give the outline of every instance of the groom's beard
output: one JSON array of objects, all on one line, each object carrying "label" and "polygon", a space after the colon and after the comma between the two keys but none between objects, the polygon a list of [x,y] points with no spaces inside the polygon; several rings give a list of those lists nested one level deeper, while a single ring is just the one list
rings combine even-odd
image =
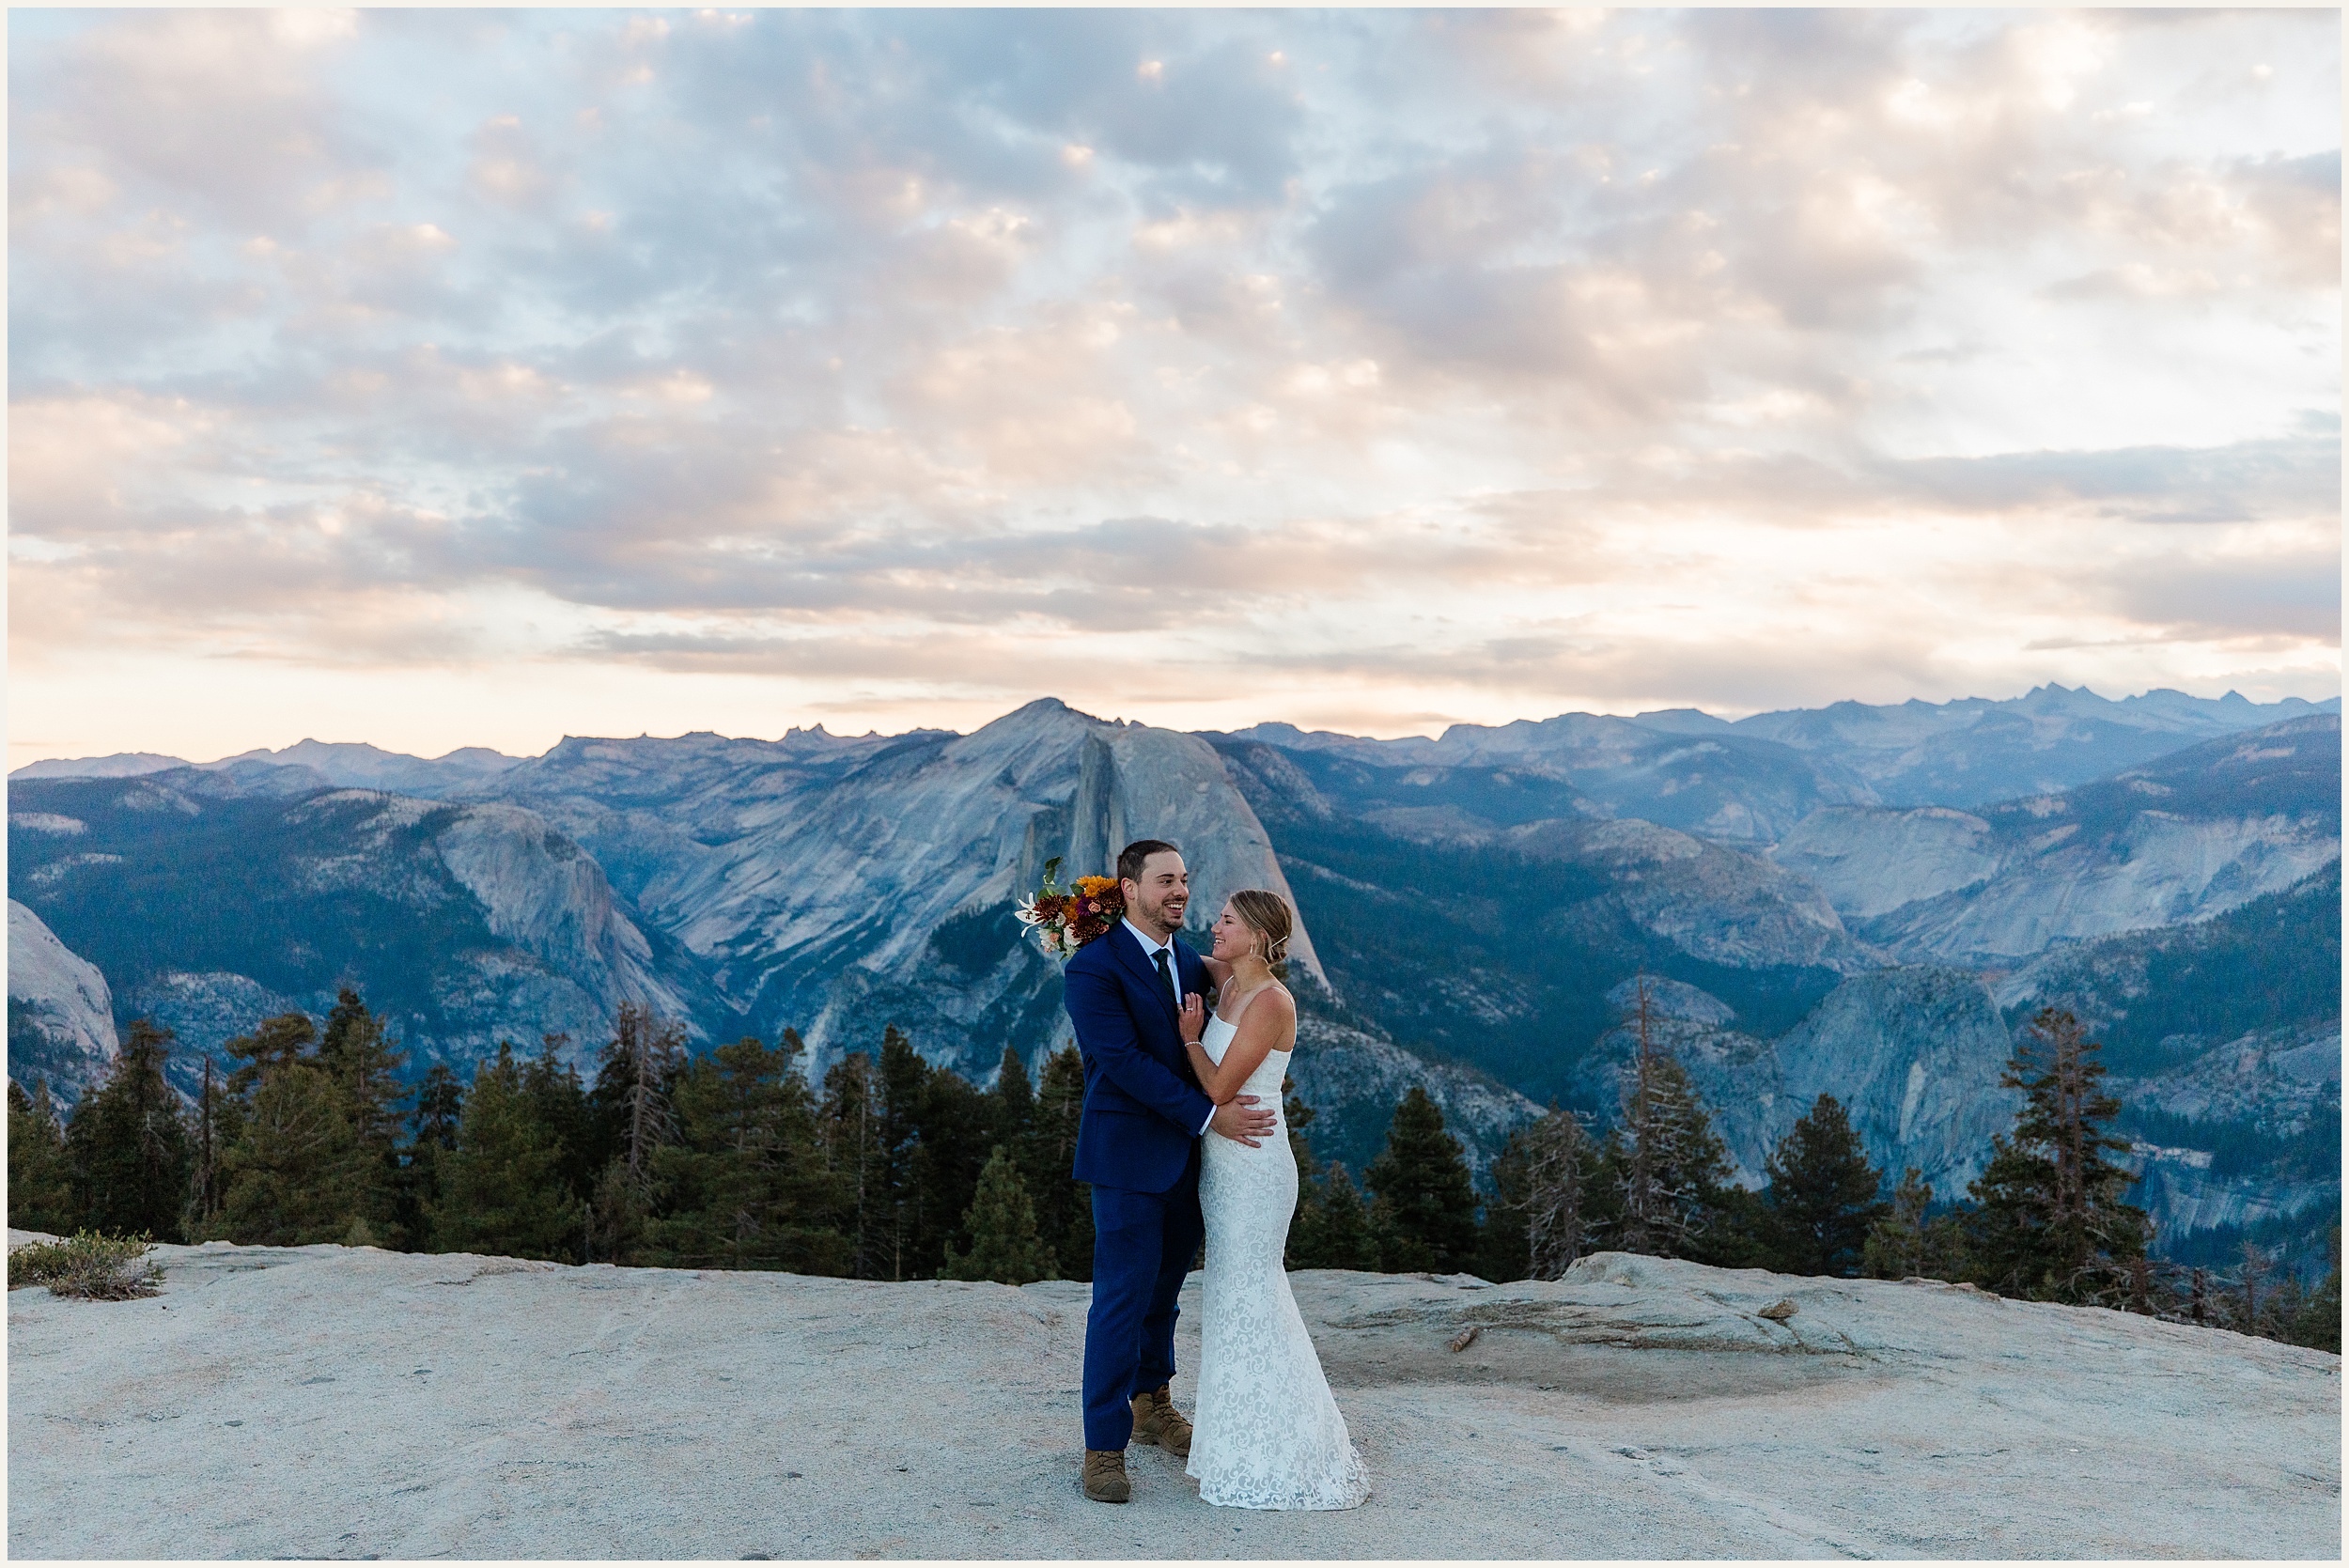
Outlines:
[{"label": "groom's beard", "polygon": [[1172,895],[1155,908],[1144,904],[1137,911],[1145,923],[1169,937],[1182,928],[1182,919],[1187,908],[1187,895]]}]

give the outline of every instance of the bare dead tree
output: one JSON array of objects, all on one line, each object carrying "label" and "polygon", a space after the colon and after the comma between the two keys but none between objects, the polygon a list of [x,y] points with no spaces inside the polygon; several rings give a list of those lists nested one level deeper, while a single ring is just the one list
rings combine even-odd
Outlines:
[{"label": "bare dead tree", "polygon": [[192,1205],[194,1220],[199,1224],[218,1210],[219,1201],[215,1127],[217,1106],[213,1060],[208,1055],[204,1058],[196,1118],[197,1140],[192,1183]]},{"label": "bare dead tree", "polygon": [[2251,1334],[2259,1334],[2261,1289],[2270,1270],[2270,1260],[2267,1254],[2255,1244],[2247,1240],[2242,1245],[2241,1288],[2243,1306],[2242,1331]]}]

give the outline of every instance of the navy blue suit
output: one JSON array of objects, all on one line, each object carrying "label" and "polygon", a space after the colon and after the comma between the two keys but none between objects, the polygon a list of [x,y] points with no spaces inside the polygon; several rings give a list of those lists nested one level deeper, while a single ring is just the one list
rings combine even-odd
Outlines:
[{"label": "navy blue suit", "polygon": [[[1198,1086],[1182,1043],[1174,996],[1123,923],[1073,955],[1065,970],[1065,996],[1084,1066],[1085,1093],[1072,1173],[1091,1186],[1097,1241],[1092,1302],[1087,1324],[1082,1392],[1086,1448],[1123,1451],[1131,1434],[1130,1398],[1172,1380],[1177,1296],[1204,1234],[1198,1199],[1198,1136],[1215,1107]],[[1182,991],[1205,994],[1208,982],[1204,963],[1178,940],[1172,955]]]}]

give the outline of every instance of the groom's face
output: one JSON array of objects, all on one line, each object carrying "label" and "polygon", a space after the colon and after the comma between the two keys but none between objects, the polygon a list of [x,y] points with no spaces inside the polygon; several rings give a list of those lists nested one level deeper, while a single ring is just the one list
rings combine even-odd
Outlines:
[{"label": "groom's face", "polygon": [[1159,850],[1144,860],[1140,879],[1128,878],[1121,884],[1127,906],[1136,924],[1164,936],[1181,928],[1189,895],[1187,869],[1178,852]]}]

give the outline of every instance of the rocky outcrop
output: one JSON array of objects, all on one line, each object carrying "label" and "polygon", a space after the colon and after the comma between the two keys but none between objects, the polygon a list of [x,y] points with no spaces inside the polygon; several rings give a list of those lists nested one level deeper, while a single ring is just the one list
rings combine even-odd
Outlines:
[{"label": "rocky outcrop", "polygon": [[[1414,769],[1549,771],[1577,787],[1604,815],[1636,816],[1726,842],[1768,845],[1812,812],[1844,805],[1974,807],[2024,795],[2065,790],[2208,739],[2339,709],[2338,698],[2317,705],[2295,698],[2260,706],[2234,694],[2213,701],[2160,690],[2116,702],[2050,684],[2019,698],[1874,706],[1854,703],[1760,714],[1732,722],[1689,708],[1641,714],[1629,719],[1579,713],[1494,726],[1453,725],[1439,739],[1412,737],[1383,740],[1267,723],[1214,739],[1352,761],[1393,778]],[[1430,779],[1436,795],[1448,781]]]},{"label": "rocky outcrop", "polygon": [[2205,740],[2340,709],[2338,697],[2317,705],[2295,697],[2262,706],[2232,692],[2220,699],[2202,699],[2162,689],[2112,702],[2088,691],[2050,684],[2006,702],[1972,698],[1937,704],[1915,701],[1880,706],[1844,701],[1823,708],[1759,714],[1737,722],[1734,732],[1775,741],[1808,755],[1831,758],[1859,779],[1888,807],[1938,805],[1971,808],[2025,795],[2060,792],[2147,762]]},{"label": "rocky outcrop", "polygon": [[[341,984],[355,984],[390,1020],[416,1067],[445,1060],[463,1069],[506,1040],[534,1049],[542,1032],[568,1033],[574,1054],[599,1045],[621,1001],[642,1001],[708,1031],[720,1017],[690,955],[632,922],[592,857],[533,813],[502,803],[441,804],[375,792],[322,787],[312,770],[251,762],[214,771],[183,769],[120,780],[35,781],[11,786],[19,807],[82,825],[70,835],[12,823],[12,869],[27,905],[79,941],[92,963],[117,975],[127,1015],[148,1015],[179,1034],[171,1073],[183,1088],[224,1042],[273,1013],[298,1009],[323,1016]],[[11,1071],[27,1048],[12,1029]],[[12,925],[11,970],[25,962]]]},{"label": "rocky outcrop", "polygon": [[[688,994],[686,978],[662,971],[646,934],[618,908],[601,867],[576,844],[533,813],[505,804],[480,804],[435,815],[430,845],[458,881],[478,902],[491,934],[529,955],[593,998],[635,1001],[672,1017],[689,1017],[700,1009],[701,998]],[[388,815],[404,815],[410,810],[404,802],[385,807]]]},{"label": "rocky outcrop", "polygon": [[2336,1210],[2341,1194],[2339,1181],[2310,1181],[2302,1176],[2217,1172],[2211,1151],[2159,1145],[2139,1139],[2122,1159],[2137,1177],[2127,1200],[2144,1210],[2159,1236],[2170,1247],[2198,1232],[2226,1227],[2248,1228],[2279,1220],[2296,1220],[2315,1210],[2320,1220],[2329,1201]]},{"label": "rocky outcrop", "polygon": [[320,993],[283,995],[242,973],[220,970],[194,971],[166,969],[148,974],[126,990],[120,1000],[126,1017],[146,1018],[174,1034],[174,1056],[166,1067],[167,1075],[186,1088],[201,1070],[201,1058],[209,1056],[225,1065],[222,1048],[226,1041],[250,1032],[262,1019],[302,1010],[321,1017],[332,1003],[332,996]]},{"label": "rocky outcrop", "polygon": [[[2338,1021],[2260,1031],[2205,1048],[2181,1050],[2177,1064],[2146,1075],[2115,1077],[2111,1085],[2139,1124],[2155,1118],[2164,1136],[2136,1140],[2131,1158],[2139,1179],[2130,1200],[2144,1207],[2164,1237],[2180,1237],[2197,1230],[2305,1218],[2304,1228],[2320,1232],[2327,1214],[2337,1214],[2341,1197],[2339,1130],[2341,1103],[2341,1031]],[[2262,1157],[2243,1157],[2244,1132],[2250,1131],[2266,1151]]]},{"label": "rocky outcrop", "polygon": [[258,749],[202,766],[208,768],[228,768],[243,763],[307,768],[334,784],[423,798],[443,798],[482,779],[509,769],[521,760],[484,747],[464,747],[432,759],[388,752],[366,743],[330,743],[307,739],[279,750]]},{"label": "rocky outcrop", "polygon": [[2029,798],[1970,815],[1934,808],[1906,812],[1840,809],[1808,820],[1773,852],[1780,863],[1817,883],[1863,937],[1911,961],[2011,964],[2061,942],[2201,920],[2295,883],[2340,858],[2340,720],[2328,713],[2189,748],[2152,765],[2067,793]]},{"label": "rocky outcrop", "polygon": [[1940,806],[1894,811],[1848,807],[1825,808],[1803,820],[1768,852],[1775,862],[1815,885],[1842,917],[1871,918],[1985,883],[2001,868],[2001,856],[1989,822],[1968,813]]},{"label": "rocky outcrop", "polygon": [[[979,1078],[990,1073],[1007,1042],[1030,1056],[1066,1037],[1053,966],[1019,937],[1011,904],[1039,883],[1046,860],[1061,857],[1064,877],[1108,871],[1125,842],[1152,835],[1181,845],[1191,871],[1193,927],[1209,924],[1228,893],[1245,886],[1289,891],[1267,832],[1207,744],[1174,732],[1099,721],[1047,698],[965,737],[927,733],[879,746],[801,747],[784,755],[712,757],[716,750],[770,743],[566,742],[571,753],[513,770],[484,787],[572,823],[602,860],[624,866],[640,908],[701,958],[754,1030],[800,1029],[817,1074],[843,1050],[875,1046],[885,1023],[906,1026],[925,1056]],[[1325,981],[1310,929],[1300,924],[1290,956],[1304,976]]]},{"label": "rocky outcrop", "polygon": [[1787,1126],[1821,1094],[1831,1094],[1844,1105],[1872,1158],[1892,1173],[1916,1165],[1944,1199],[1959,1196],[1988,1160],[1992,1136],[2011,1131],[2020,1094],[1998,1082],[2013,1048],[2009,1032],[1986,985],[1977,975],[1939,968],[1882,970],[1848,980],[1776,1046],[1783,1072]]},{"label": "rocky outcrop", "polygon": [[21,1082],[47,1081],[60,1101],[70,1104],[86,1087],[100,1082],[119,1052],[110,987],[98,968],[67,948],[31,908],[10,898],[8,908],[8,1077]]},{"label": "rocky outcrop", "polygon": [[463,747],[433,760],[386,751],[366,743],[328,743],[307,739],[279,750],[257,749],[201,765],[161,753],[129,753],[96,758],[43,760],[18,769],[9,775],[10,783],[47,779],[128,777],[190,768],[232,772],[271,766],[305,768],[326,784],[437,798],[513,766],[520,760],[483,747]]},{"label": "rocky outcrop", "polygon": [[[1873,1163],[1893,1174],[1915,1165],[1943,1199],[1959,1197],[1988,1157],[1991,1136],[2011,1131],[2018,1095],[1998,1083],[2012,1045],[1996,1003],[1983,981],[1966,971],[1920,968],[1881,970],[1846,979],[1793,1031],[1771,1041],[1740,1031],[1726,1005],[1694,987],[1661,981],[1649,983],[1650,1039],[1682,1063],[1735,1164],[1741,1185],[1759,1187],[1768,1152],[1822,1093],[1842,1101]],[[1605,1036],[1580,1071],[1578,1098],[1612,1111],[1622,1074],[1636,1050],[1636,988],[1626,984],[1610,993],[1624,1020]]]},{"label": "rocky outcrop", "polygon": [[1849,972],[1869,967],[1879,959],[1854,940],[1826,897],[1812,885],[1757,856],[1646,822],[1546,822],[1524,825],[1500,840],[1531,859],[1587,867],[1607,877],[1615,899],[1641,928],[1699,960],[1744,970],[1778,966],[1821,967]]},{"label": "rocky outcrop", "polygon": [[15,769],[8,775],[10,784],[42,779],[127,777],[193,766],[185,759],[163,753],[123,753],[96,757],[70,759],[44,759]]},{"label": "rocky outcrop", "polygon": [[[1368,1504],[1345,1514],[1269,1514],[1208,1507],[1163,1450],[1132,1450],[1133,1502],[1107,1509],[1081,1498],[1079,1388],[1088,1286],[861,1282],[770,1274],[562,1266],[488,1257],[218,1246],[161,1249],[162,1296],[118,1304],[10,1294],[8,1550],[16,1557],[744,1558],[2338,1558],[2341,1549],[2339,1357],[2104,1311],[2011,1301],[1937,1283],[1812,1280],[1599,1253],[1553,1284],[1318,1271],[1291,1276],[1299,1310],[1374,1484]],[[1200,1345],[1200,1275],[1191,1276],[1177,1324],[1175,1400],[1190,1405]]]},{"label": "rocky outcrop", "polygon": [[[1773,741],[1734,734],[1726,723],[1694,736],[1612,717],[1578,714],[1493,727],[1455,724],[1437,740],[1414,737],[1388,740],[1304,732],[1281,723],[1210,737],[1229,752],[1263,748],[1322,764],[1315,784],[1337,794],[1367,819],[1380,812],[1447,813],[1463,822],[1502,827],[1524,819],[1510,798],[1564,794],[1582,815],[1636,817],[1720,842],[1766,845],[1824,804],[1875,801],[1868,787],[1828,757],[1805,755]],[[1348,764],[1360,771],[1330,778],[1328,763]],[[1555,815],[1563,802],[1551,800],[1541,814]]]},{"label": "rocky outcrop", "polygon": [[2128,1079],[2131,1103],[2167,1115],[2203,1122],[2251,1122],[2277,1132],[2294,1132],[2340,1109],[2342,1073],[2341,1026],[2337,1022],[2256,1032],[2195,1053],[2170,1068]]}]

